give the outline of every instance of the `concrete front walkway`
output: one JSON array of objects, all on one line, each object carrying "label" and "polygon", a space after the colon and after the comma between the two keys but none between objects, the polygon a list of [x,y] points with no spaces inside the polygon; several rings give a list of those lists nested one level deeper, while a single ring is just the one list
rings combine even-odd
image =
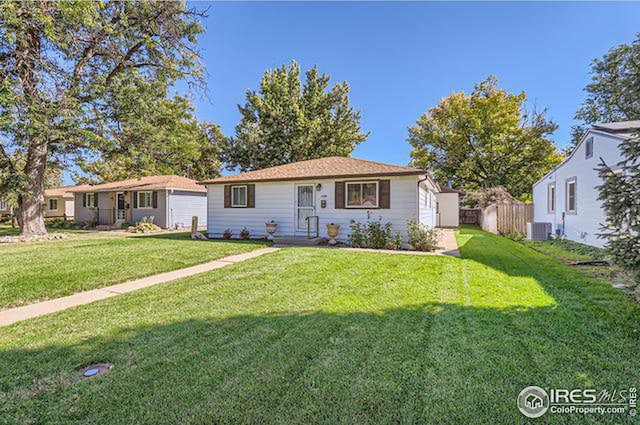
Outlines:
[{"label": "concrete front walkway", "polygon": [[7,326],[16,322],[64,310],[73,307],[113,297],[140,289],[220,268],[265,254],[279,250],[279,248],[267,247],[244,253],[228,256],[210,262],[173,271],[159,274],[110,286],[82,292],[59,298],[0,311],[0,326]]}]

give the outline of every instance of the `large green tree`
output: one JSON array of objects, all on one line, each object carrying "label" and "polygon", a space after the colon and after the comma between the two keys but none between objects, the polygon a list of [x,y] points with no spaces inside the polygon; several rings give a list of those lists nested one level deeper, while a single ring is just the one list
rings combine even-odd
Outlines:
[{"label": "large green tree", "polygon": [[634,41],[629,44],[623,44],[613,48],[601,58],[594,59],[591,68],[591,81],[586,87],[587,96],[583,104],[577,112],[575,118],[582,122],[572,128],[572,143],[563,151],[567,155],[571,153],[589,126],[595,123],[640,120],[640,32]]},{"label": "large green tree", "polygon": [[290,66],[267,71],[261,79],[259,92],[249,90],[246,94],[246,103],[239,107],[241,119],[235,130],[235,137],[228,138],[222,151],[222,157],[229,169],[238,168],[243,171],[258,169],[304,160],[330,156],[347,156],[368,136],[360,129],[360,113],[353,110],[348,99],[349,87],[346,82],[336,84],[329,88],[330,76],[320,74],[315,66],[306,72],[304,84],[301,82],[299,65],[293,60]]},{"label": "large green tree", "polygon": [[415,126],[410,127],[408,140],[412,147],[411,155],[412,165],[434,171],[436,178],[444,182],[451,181],[455,187],[469,191],[477,191],[493,187],[502,186],[511,194],[522,199],[527,198],[531,191],[532,184],[562,160],[553,143],[548,137],[558,127],[546,118],[544,112],[526,113],[526,93],[513,94],[499,88],[496,77],[490,77],[476,85],[472,93],[457,92],[442,100],[419,118]]},{"label": "large green tree", "polygon": [[175,174],[199,180],[215,177],[220,174],[219,147],[225,138],[219,127],[211,123],[199,123],[194,117],[194,111],[188,99],[179,96],[169,99],[163,91],[154,102],[148,102],[134,109],[120,111],[119,128],[114,131],[114,137],[119,141],[110,147],[105,147],[97,160],[80,158],[78,162],[84,174],[75,176],[78,182],[104,182],[121,180],[139,176]]},{"label": "large green tree", "polygon": [[[640,285],[640,132],[636,132],[635,137],[626,139],[620,145],[624,160],[621,172],[613,172],[619,168],[619,164],[606,164],[602,160],[599,169],[599,174],[603,181],[599,189],[599,199],[603,201],[602,203],[607,219],[602,225],[602,235],[608,242],[607,247],[615,262],[635,273],[636,281]],[[640,291],[640,286],[636,286],[636,290]]]},{"label": "large green tree", "polygon": [[[1,174],[5,178],[0,184],[1,191],[15,191],[18,197],[21,234],[46,234],[42,208],[46,167],[50,160],[71,155],[96,156],[119,148],[126,152],[128,148],[116,135],[120,125],[121,102],[124,97],[129,108],[143,107],[149,100],[156,101],[158,88],[165,89],[180,79],[196,85],[202,81],[203,73],[196,47],[196,37],[202,30],[199,13],[188,9],[183,1],[12,1],[0,2],[0,132],[2,144],[0,166],[10,168]],[[16,153],[25,155],[25,166],[18,166],[7,159]]]}]

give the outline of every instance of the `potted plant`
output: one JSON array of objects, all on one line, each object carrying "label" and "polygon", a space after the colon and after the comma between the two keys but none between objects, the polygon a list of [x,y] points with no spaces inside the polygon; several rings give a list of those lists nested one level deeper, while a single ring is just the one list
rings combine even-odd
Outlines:
[{"label": "potted plant", "polygon": [[273,234],[276,232],[277,228],[277,223],[273,220],[270,221],[265,223],[266,225],[267,239],[271,241],[274,239]]},{"label": "potted plant", "polygon": [[334,245],[338,242],[334,239],[337,237],[339,233],[340,225],[338,224],[333,223],[329,223],[326,225],[327,229],[327,233],[330,238],[328,242],[330,245]]}]

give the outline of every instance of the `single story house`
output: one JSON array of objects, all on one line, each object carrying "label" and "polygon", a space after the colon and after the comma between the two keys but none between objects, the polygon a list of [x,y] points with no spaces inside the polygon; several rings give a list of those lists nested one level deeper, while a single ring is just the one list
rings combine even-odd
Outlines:
[{"label": "single story house", "polygon": [[606,217],[600,201],[598,200],[599,192],[597,188],[602,182],[597,170],[602,160],[616,172],[623,172],[621,167],[624,160],[619,145],[623,140],[633,137],[640,128],[640,121],[626,121],[628,122],[606,123],[593,126],[583,136],[570,156],[533,185],[534,221],[551,223],[554,233],[564,234],[567,239],[601,248],[607,242],[597,236],[601,231],[601,224],[606,222]]},{"label": "single story house", "polygon": [[74,215],[76,221],[90,223],[97,225],[118,227],[125,223],[135,224],[145,218],[153,217],[153,222],[161,228],[182,228],[191,226],[192,216],[197,216],[199,226],[206,226],[207,216],[206,212],[207,208],[206,189],[191,179],[175,175],[151,176],[96,185],[91,185],[73,190],[74,196]]},{"label": "single story house", "polygon": [[88,187],[88,185],[78,185],[74,186],[65,186],[57,188],[46,189],[44,195],[44,214],[45,218],[64,218],[68,220],[73,220],[75,211],[74,202],[74,195],[73,191]]},{"label": "single story house", "polygon": [[0,199],[0,218],[7,216],[10,216],[14,214],[13,208],[8,201],[4,199]]},{"label": "single story house", "polygon": [[[426,226],[433,227],[437,226],[437,196],[442,190],[429,173],[418,169],[347,157],[329,157],[288,164],[234,175],[224,176],[201,182],[208,190],[207,215],[207,234],[211,237],[221,237],[226,229],[230,229],[236,237],[244,227],[248,229],[252,238],[260,238],[266,235],[266,222],[275,221],[277,225],[276,237],[306,237],[308,232],[315,235],[317,227],[319,237],[327,237],[326,225],[332,223],[341,225],[337,239],[343,241],[348,238],[351,220],[365,224],[369,216],[373,220],[381,219],[383,223],[391,223],[393,230],[402,234],[407,241],[406,224],[414,217]],[[458,207],[447,204],[446,210],[440,209],[441,221],[456,223],[448,215],[458,216]]]}]

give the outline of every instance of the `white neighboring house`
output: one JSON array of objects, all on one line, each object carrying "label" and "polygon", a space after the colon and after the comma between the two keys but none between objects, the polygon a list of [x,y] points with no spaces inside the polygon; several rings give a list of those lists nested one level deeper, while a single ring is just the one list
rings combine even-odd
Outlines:
[{"label": "white neighboring house", "polygon": [[[265,223],[274,220],[277,224],[276,236],[307,236],[308,225],[314,235],[316,219],[320,237],[327,237],[326,224],[333,223],[341,225],[338,240],[344,241],[348,238],[350,220],[365,223],[369,214],[373,220],[381,218],[383,223],[391,222],[394,232],[400,232],[407,241],[406,226],[408,221],[413,218],[430,227],[436,227],[436,196],[441,190],[429,173],[412,168],[346,157],[328,157],[283,165],[229,176],[224,176],[201,182],[208,190],[207,232],[210,237],[220,237],[228,227],[236,238],[245,226],[253,239],[264,237],[266,233]],[[452,214],[458,215],[457,207]]]},{"label": "white neighboring house", "polygon": [[607,242],[597,236],[601,231],[600,226],[607,220],[598,197],[600,191],[596,188],[603,183],[596,169],[601,164],[601,159],[616,172],[622,172],[621,164],[624,159],[618,146],[623,140],[633,137],[636,130],[640,128],[640,121],[626,121],[628,122],[607,123],[596,125],[588,130],[569,157],[541,179],[533,185],[534,221],[551,223],[553,232],[564,233],[567,239],[601,248]]}]

